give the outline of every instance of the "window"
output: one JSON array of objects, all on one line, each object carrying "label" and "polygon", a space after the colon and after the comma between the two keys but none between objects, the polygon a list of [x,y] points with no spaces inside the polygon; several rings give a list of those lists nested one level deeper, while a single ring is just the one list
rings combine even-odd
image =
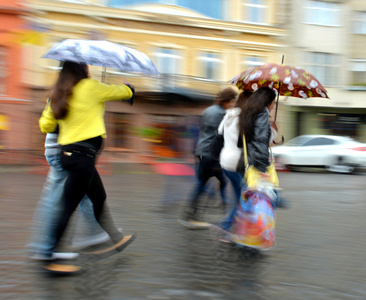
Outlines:
[{"label": "window", "polygon": [[132,148],[131,141],[131,136],[132,136],[131,132],[133,116],[129,114],[123,113],[113,113],[114,125],[115,132],[114,139],[114,147],[119,148],[123,148],[128,149]]},{"label": "window", "polygon": [[9,123],[8,116],[0,114],[0,150],[4,148],[5,148],[5,131],[8,130],[9,130]]},{"label": "window", "polygon": [[352,80],[351,84],[354,85],[358,86],[363,85],[361,86],[366,86],[366,59],[354,59],[356,60],[351,60],[351,65],[350,69],[352,74],[351,80]]},{"label": "window", "polygon": [[311,139],[310,138],[306,136],[299,136],[292,139],[284,144],[286,146],[294,146],[292,147],[302,146],[307,142]]},{"label": "window", "polygon": [[257,23],[262,24],[266,23],[266,6],[263,0],[246,0],[244,4],[245,8],[244,13],[244,20],[251,23]]},{"label": "window", "polygon": [[337,57],[335,54],[316,52],[312,52],[307,54],[307,59],[305,60],[307,63],[307,70],[319,80],[322,85],[329,86],[333,86],[337,84],[337,79],[336,75],[338,72],[338,64]]},{"label": "window", "polygon": [[366,34],[366,12],[357,12],[355,13],[354,26],[354,33],[359,34]]},{"label": "window", "polygon": [[[134,5],[145,3],[148,1],[145,0],[109,0],[108,2],[108,6],[116,7],[120,7]],[[158,1],[150,0],[149,2],[153,2],[158,3]]]},{"label": "window", "polygon": [[180,6],[197,12],[203,15],[213,18],[218,19],[222,19],[225,13],[225,9],[224,0],[164,0],[148,0],[150,1],[144,0],[109,0],[108,5],[114,7],[120,7],[136,5],[150,3],[158,3],[163,4]]},{"label": "window", "polygon": [[209,17],[217,19],[222,19],[224,15],[224,5],[223,0],[213,0],[207,1],[200,0],[202,1],[192,0],[176,0],[178,6],[181,6],[192,10]]},{"label": "window", "polygon": [[341,8],[340,4],[336,3],[319,1],[307,1],[305,7],[305,23],[317,25],[330,26],[337,26],[341,25],[340,23],[341,17],[340,19]]},{"label": "window", "polygon": [[249,56],[251,57],[246,57],[243,61],[243,66],[246,70],[246,68],[255,67],[262,65],[265,63],[263,58],[262,57],[254,56]]},{"label": "window", "polygon": [[181,56],[178,50],[166,48],[157,48],[155,55],[154,54],[155,59],[154,63],[161,74],[179,74],[180,72],[180,64]]},{"label": "window", "polygon": [[336,142],[334,140],[327,138],[315,138],[305,143],[303,146],[319,146],[332,145]]},{"label": "window", "polygon": [[62,2],[75,3],[85,3],[85,0],[61,0]]},{"label": "window", "polygon": [[200,58],[201,63],[200,64],[202,73],[201,74],[202,77],[209,80],[217,80],[218,78],[218,73],[220,61],[219,56],[218,54],[210,52],[205,52],[201,53]]},{"label": "window", "polygon": [[159,0],[160,3],[164,4],[173,5],[177,5],[177,0]]},{"label": "window", "polygon": [[6,79],[8,76],[10,72],[9,60],[7,56],[8,54],[6,50],[6,47],[0,46],[0,94],[6,94],[7,92],[7,84]]}]

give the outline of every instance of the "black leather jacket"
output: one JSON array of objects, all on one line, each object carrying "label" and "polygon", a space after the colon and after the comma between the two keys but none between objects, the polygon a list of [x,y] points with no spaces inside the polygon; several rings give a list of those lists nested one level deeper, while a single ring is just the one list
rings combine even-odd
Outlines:
[{"label": "black leather jacket", "polygon": [[269,117],[267,110],[265,110],[256,116],[255,120],[253,137],[247,141],[247,147],[249,164],[254,166],[261,172],[265,172],[268,165],[270,165],[269,156],[269,152],[271,132]]},{"label": "black leather jacket", "polygon": [[226,112],[226,111],[221,105],[215,104],[205,109],[202,115],[200,124],[200,128],[199,137],[195,150],[195,155],[204,157],[209,158],[215,160],[219,160],[219,156],[212,150],[212,142],[215,137],[217,129],[223,118]]}]

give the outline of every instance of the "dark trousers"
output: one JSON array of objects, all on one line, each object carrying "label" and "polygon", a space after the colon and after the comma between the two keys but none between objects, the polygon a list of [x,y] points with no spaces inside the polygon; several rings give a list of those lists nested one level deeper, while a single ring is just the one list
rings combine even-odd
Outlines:
[{"label": "dark trousers", "polygon": [[219,180],[220,184],[220,194],[225,204],[226,202],[225,190],[226,184],[226,180],[222,169],[220,165],[218,160],[214,160],[206,157],[199,157],[199,163],[197,173],[197,182],[195,187],[193,191],[190,203],[190,209],[197,210],[199,203],[199,198],[202,193],[207,182],[211,177],[215,177]]},{"label": "dark trousers", "polygon": [[105,189],[95,166],[97,153],[98,149],[92,147],[82,146],[74,144],[70,144],[62,147],[62,152],[63,150],[61,161],[63,168],[69,172],[64,188],[63,210],[60,216],[56,232],[57,245],[65,230],[71,216],[86,193],[92,202],[95,216],[98,221],[101,214],[106,197]]}]

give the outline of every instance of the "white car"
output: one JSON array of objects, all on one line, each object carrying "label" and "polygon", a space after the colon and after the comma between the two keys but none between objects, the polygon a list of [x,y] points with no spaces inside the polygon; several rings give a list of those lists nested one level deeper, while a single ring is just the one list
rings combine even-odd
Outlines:
[{"label": "white car", "polygon": [[276,165],[279,169],[283,169],[295,167],[324,167],[329,171],[334,172],[349,173],[353,172],[355,168],[366,167],[366,144],[360,143],[349,137],[326,135],[302,135],[292,139],[283,145],[272,147],[272,152],[275,159]]}]

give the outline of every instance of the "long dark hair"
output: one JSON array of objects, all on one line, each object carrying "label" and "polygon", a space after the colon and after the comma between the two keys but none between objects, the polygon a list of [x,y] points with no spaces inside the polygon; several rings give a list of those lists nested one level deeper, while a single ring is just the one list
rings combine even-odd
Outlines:
[{"label": "long dark hair", "polygon": [[248,100],[244,102],[239,118],[239,123],[240,133],[245,135],[247,140],[251,140],[253,137],[254,129],[254,125],[255,119],[259,113],[260,113],[270,104],[274,101],[276,96],[276,92],[272,89],[268,87],[262,87],[252,94]]},{"label": "long dark hair", "polygon": [[245,90],[240,93],[237,101],[235,107],[243,108],[244,105],[247,100],[248,102],[248,100],[253,93],[254,92]]},{"label": "long dark hair", "polygon": [[65,118],[68,112],[68,102],[69,98],[72,94],[72,90],[75,85],[81,80],[88,77],[88,66],[84,63],[78,63],[66,61],[63,65],[63,67],[59,74],[59,76],[53,91],[50,97],[52,111],[56,119],[61,119]]}]

